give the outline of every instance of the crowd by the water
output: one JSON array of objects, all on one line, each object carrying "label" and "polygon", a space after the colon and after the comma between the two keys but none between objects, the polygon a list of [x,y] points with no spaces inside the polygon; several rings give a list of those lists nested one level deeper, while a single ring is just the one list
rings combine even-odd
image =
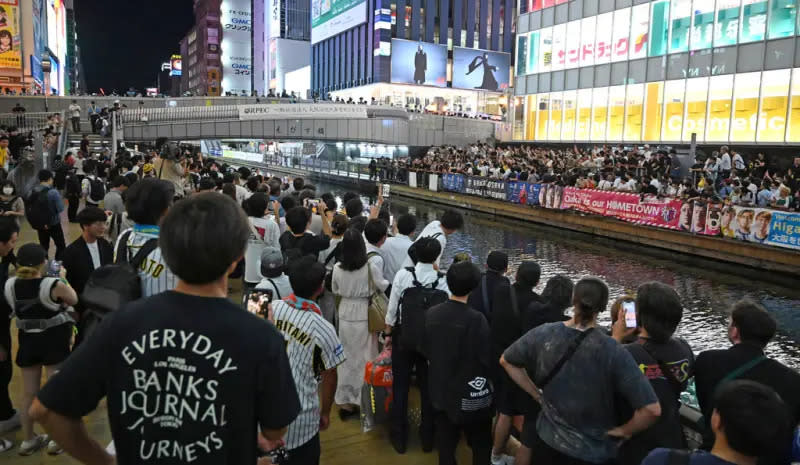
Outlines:
[{"label": "crowd by the water", "polygon": [[[510,270],[506,254],[492,251],[480,269],[462,252],[449,264],[441,258],[451,235],[460,234],[465,218],[451,209],[424,226],[408,211],[390,210],[380,195],[373,206],[351,191],[338,198],[298,178],[290,179],[227,164],[163,142],[159,152],[59,156],[53,171],[42,170],[31,193],[21,198],[11,181],[2,182],[0,230],[2,285],[0,345],[0,433],[22,429],[20,444],[7,435],[0,439],[0,450],[26,455],[66,451],[84,463],[198,462],[319,464],[321,453],[320,432],[330,427],[330,415],[387,429],[390,445],[399,455],[406,452],[413,434],[425,453],[437,448],[440,464],[454,464],[460,434],[465,434],[475,464],[788,464],[792,453],[792,433],[800,418],[800,375],[763,352],[777,330],[775,319],[760,305],[747,299],[732,305],[727,331],[731,347],[698,353],[675,334],[684,313],[680,296],[667,283],[645,282],[632,294],[610,302],[608,285],[591,275],[574,282],[561,274],[539,283],[544,270],[531,259]],[[443,152],[432,151],[418,168],[470,172],[494,176],[564,179],[585,155],[556,157],[532,148],[512,163],[507,153],[476,145],[445,160]],[[702,449],[691,453],[681,425],[680,396],[693,378],[702,415]],[[106,397],[114,447],[97,444],[80,421]],[[421,424],[408,420],[410,385],[420,389]],[[13,404],[7,390],[13,374],[12,360],[22,375],[23,395]],[[65,202],[67,220],[79,223],[82,234],[67,246],[62,221]],[[16,244],[23,220],[37,231],[39,243]],[[233,280],[242,281],[242,300],[227,299]],[[11,317],[19,330],[16,353],[11,353]],[[599,327],[597,317],[610,311],[612,327]],[[664,156],[650,154],[660,176]],[[51,239],[55,246],[55,260],[48,259]]]}]

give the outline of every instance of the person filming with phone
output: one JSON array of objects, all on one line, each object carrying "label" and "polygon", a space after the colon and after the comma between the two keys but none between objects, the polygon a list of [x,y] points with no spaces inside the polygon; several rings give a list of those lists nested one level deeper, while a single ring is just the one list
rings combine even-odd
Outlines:
[{"label": "person filming with phone", "polygon": [[[659,400],[662,415],[653,425],[633,436],[619,447],[617,460],[619,465],[639,465],[652,449],[660,447],[682,449],[686,447],[679,414],[681,392],[686,389],[689,378],[693,377],[694,355],[687,341],[673,336],[682,316],[682,307],[679,296],[671,286],[657,282],[647,282],[638,287],[635,301],[627,300],[622,302],[617,318],[612,328],[612,336],[621,343],[638,330],[638,339],[624,346],[649,381]],[[633,408],[626,402],[620,402],[621,417],[628,418],[633,414]]]}]

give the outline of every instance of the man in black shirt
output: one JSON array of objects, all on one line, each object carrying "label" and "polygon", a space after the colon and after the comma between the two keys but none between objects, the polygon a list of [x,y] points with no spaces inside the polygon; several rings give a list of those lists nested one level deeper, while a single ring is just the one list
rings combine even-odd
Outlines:
[{"label": "man in black shirt", "polygon": [[287,264],[303,256],[310,255],[316,259],[321,251],[327,250],[330,245],[330,222],[324,201],[317,207],[323,209],[320,213],[322,218],[322,235],[316,236],[307,230],[311,223],[311,213],[307,208],[299,206],[289,209],[286,214],[286,222],[288,229],[279,238],[280,248],[286,259]]},{"label": "man in black shirt", "polygon": [[491,324],[491,333],[493,354],[492,359],[495,366],[497,421],[495,425],[492,464],[504,463],[502,455],[509,437],[513,417],[523,415],[527,412],[530,398],[505,372],[499,364],[499,360],[503,353],[509,346],[523,335],[522,317],[531,302],[542,302],[541,297],[532,290],[538,284],[541,272],[540,266],[535,261],[523,261],[517,271],[514,285],[499,285],[495,290],[493,300],[493,309]]},{"label": "man in black shirt", "polygon": [[501,285],[509,285],[510,281],[504,276],[508,268],[508,255],[499,251],[493,251],[488,254],[486,265],[487,269],[482,275],[477,288],[469,295],[468,305],[472,308],[480,312],[486,317],[487,321],[491,320],[492,309],[494,308],[492,300],[496,288]]},{"label": "man in black shirt", "polygon": [[[793,425],[800,423],[800,374],[777,361],[768,358],[763,350],[775,334],[777,325],[773,317],[760,305],[747,299],[734,304],[728,329],[728,337],[734,346],[723,350],[707,350],[697,356],[695,367],[695,382],[698,401],[707,423],[715,407],[713,400],[715,391],[727,382],[736,379],[744,379],[758,382],[774,389],[785,403]],[[791,442],[788,437],[784,442],[786,450],[777,450],[771,457],[760,457],[759,465],[788,463]],[[706,437],[706,445],[710,445],[710,436]]]},{"label": "man in black shirt", "polygon": [[194,195],[176,204],[162,221],[159,238],[161,252],[169,268],[179,278],[175,291],[167,291],[129,304],[107,317],[94,333],[65,363],[61,371],[44,386],[31,408],[31,414],[63,448],[82,463],[103,464],[116,462],[99,444],[90,438],[80,418],[94,410],[100,400],[107,397],[108,415],[119,464],[194,462],[204,464],[256,464],[257,431],[270,441],[279,441],[301,409],[282,337],[270,323],[242,310],[227,299],[228,277],[243,255],[251,231],[244,213],[230,197],[212,193]]},{"label": "man in black shirt", "polygon": [[484,465],[488,463],[491,455],[491,433],[493,385],[491,379],[492,372],[490,331],[485,318],[467,304],[468,295],[479,285],[480,273],[476,266],[468,262],[461,262],[450,266],[447,275],[447,282],[451,295],[450,300],[428,309],[423,340],[423,351],[429,362],[429,391],[436,418],[436,434],[440,465],[455,465],[455,451],[461,431],[465,434],[473,454],[473,465]]}]

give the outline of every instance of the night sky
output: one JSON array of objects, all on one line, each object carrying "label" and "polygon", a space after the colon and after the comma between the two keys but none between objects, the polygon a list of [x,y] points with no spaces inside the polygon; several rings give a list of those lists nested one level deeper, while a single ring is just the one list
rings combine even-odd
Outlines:
[{"label": "night sky", "polygon": [[132,86],[144,94],[145,87],[155,87],[156,79],[161,63],[168,61],[171,54],[180,53],[179,42],[194,23],[192,0],[74,0],[78,39],[83,67],[89,92],[98,92],[101,87],[108,93],[115,89],[121,94]]}]

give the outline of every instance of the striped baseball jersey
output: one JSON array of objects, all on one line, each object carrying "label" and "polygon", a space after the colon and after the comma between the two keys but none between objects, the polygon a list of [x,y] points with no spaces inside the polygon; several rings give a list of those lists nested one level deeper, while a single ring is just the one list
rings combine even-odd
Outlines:
[{"label": "striped baseball jersey", "polygon": [[[147,257],[143,262],[139,270],[139,275],[141,279],[143,297],[148,297],[168,290],[172,290],[176,287],[178,279],[169,269],[161,254],[161,250],[158,246]],[[117,252],[119,248],[121,238],[125,236],[128,231],[132,231],[127,240],[128,256],[128,263],[132,259],[143,245],[150,239],[157,239],[160,231],[159,226],[135,224],[134,227],[120,233],[115,246],[115,264],[117,260]]]},{"label": "striped baseball jersey", "polygon": [[[345,361],[344,351],[333,326],[318,312],[319,308],[312,302],[292,295],[283,300],[272,301],[274,324],[284,337],[291,370],[301,404],[301,412],[289,426],[285,440],[287,449],[291,450],[301,446],[310,440],[319,432],[320,410],[320,402],[318,388],[322,372],[336,367]],[[297,309],[286,300],[302,301],[302,309]]]}]

